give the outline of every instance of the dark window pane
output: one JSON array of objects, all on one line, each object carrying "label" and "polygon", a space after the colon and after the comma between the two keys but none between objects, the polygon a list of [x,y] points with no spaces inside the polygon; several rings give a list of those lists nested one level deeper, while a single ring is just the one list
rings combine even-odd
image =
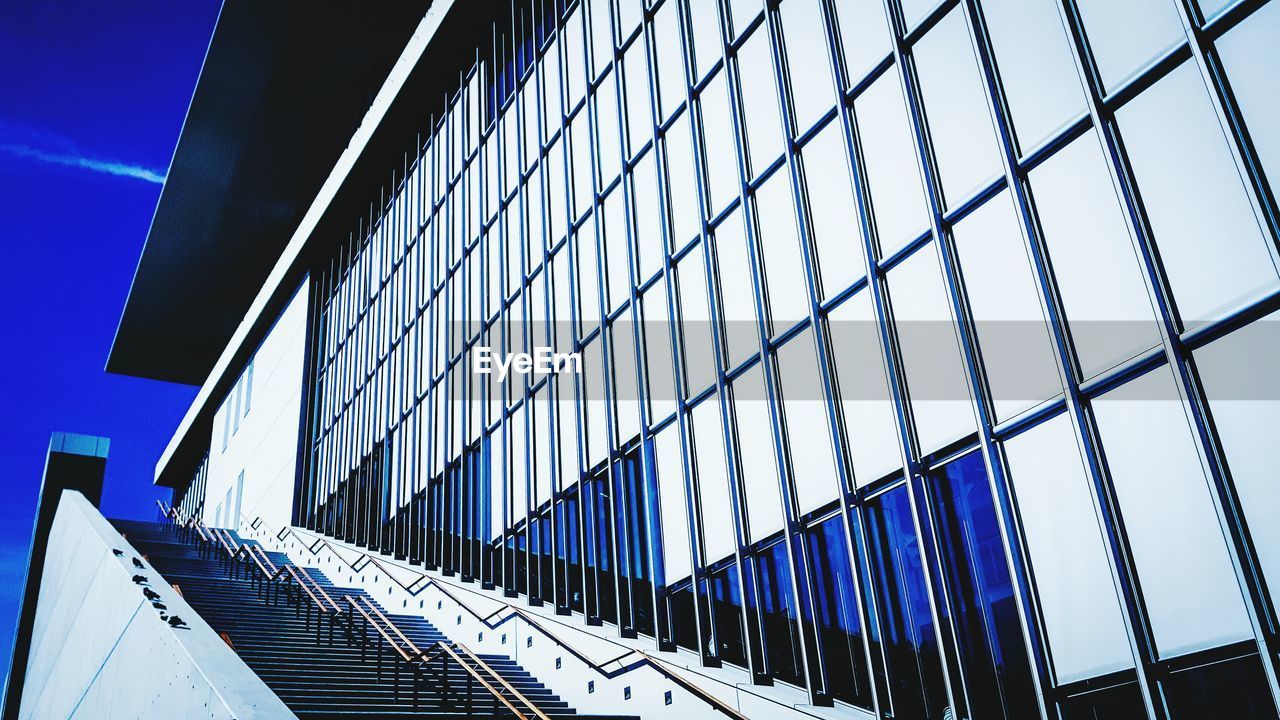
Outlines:
[{"label": "dark window pane", "polygon": [[1139,687],[1133,681],[1068,697],[1061,702],[1060,709],[1062,720],[1129,720],[1146,717]]},{"label": "dark window pane", "polygon": [[864,707],[871,708],[868,673],[855,587],[854,572],[841,520],[838,515],[809,530],[806,535],[814,600],[814,606],[805,621],[816,623],[821,656],[826,674],[827,690],[837,699]]},{"label": "dark window pane", "polygon": [[936,526],[971,713],[974,717],[1015,719],[1034,716],[1037,711],[1034,687],[1015,598],[985,467],[980,453],[976,451],[948,464],[930,483]]},{"label": "dark window pane", "polygon": [[942,720],[948,707],[933,619],[929,601],[919,540],[915,533],[906,486],[900,486],[868,502],[867,521],[873,579],[883,635],[882,642],[890,689],[887,705],[892,708],[892,717],[928,720]]},{"label": "dark window pane", "polygon": [[1258,656],[1252,654],[1172,673],[1161,685],[1171,718],[1175,720],[1201,720],[1207,718],[1230,718],[1234,720],[1270,720],[1278,717],[1267,687],[1265,675]]},{"label": "dark window pane", "polygon": [[790,562],[784,540],[763,551],[755,558],[757,577],[762,605],[760,617],[769,672],[772,676],[785,682],[801,685],[805,684],[802,672],[796,608],[791,591]]},{"label": "dark window pane", "polygon": [[732,564],[726,568],[710,576],[710,592],[712,619],[715,635],[715,653],[722,661],[744,667],[747,665],[743,628],[742,606],[737,564]]}]

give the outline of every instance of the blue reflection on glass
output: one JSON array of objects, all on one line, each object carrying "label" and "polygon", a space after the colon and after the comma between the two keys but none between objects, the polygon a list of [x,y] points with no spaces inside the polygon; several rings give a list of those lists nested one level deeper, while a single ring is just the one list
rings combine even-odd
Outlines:
[{"label": "blue reflection on glass", "polygon": [[980,452],[974,451],[946,465],[929,483],[936,530],[971,714],[975,717],[1013,719],[1034,716],[1038,713],[1032,677],[1021,630],[1021,625],[986,470]]},{"label": "blue reflection on glass", "polygon": [[816,624],[822,659],[826,675],[827,690],[837,699],[864,707],[872,707],[866,659],[862,641],[862,630],[858,611],[853,568],[840,517],[835,516],[808,530],[805,537],[811,566],[814,606],[806,609],[806,622]]},{"label": "blue reflection on glass", "polygon": [[874,586],[881,611],[882,645],[890,689],[892,717],[902,719],[941,720],[948,707],[939,654],[924,572],[920,544],[915,532],[906,487],[900,486],[868,502],[867,521]]}]

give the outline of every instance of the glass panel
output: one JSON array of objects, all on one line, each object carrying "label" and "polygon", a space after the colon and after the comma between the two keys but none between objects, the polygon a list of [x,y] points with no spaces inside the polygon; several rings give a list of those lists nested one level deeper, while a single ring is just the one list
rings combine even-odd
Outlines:
[{"label": "glass panel", "polygon": [[710,2],[690,2],[688,6],[692,31],[692,39],[695,74],[700,79],[721,59],[722,45],[719,14],[717,9],[718,3]]},{"label": "glass panel", "polygon": [[1252,631],[1193,437],[1176,388],[1172,370],[1166,365],[1098,398],[1093,405],[1102,440],[1160,656],[1168,657],[1251,638]]},{"label": "glass panel", "polygon": [[[699,233],[701,222],[699,214],[700,192],[696,179],[694,166],[695,158],[690,134],[689,113],[684,113],[675,122],[665,136],[668,183],[667,189],[671,207],[672,239],[673,248],[681,248]],[[646,271],[645,277],[649,276],[652,271]]]},{"label": "glass panel", "polygon": [[733,37],[740,35],[756,17],[760,15],[763,5],[761,0],[726,0],[733,29]]},{"label": "glass panel", "polygon": [[733,554],[737,546],[728,485],[729,477],[726,462],[720,405],[715,396],[695,406],[691,413],[691,426],[697,473],[697,495],[701,508],[705,562],[712,563]]},{"label": "glass panel", "polygon": [[685,74],[681,47],[679,19],[677,3],[664,3],[655,14],[652,29],[654,48],[654,55],[657,59],[657,78],[659,101],[662,119],[669,118],[684,101],[686,90]]},{"label": "glass panel", "polygon": [[810,576],[814,599],[813,617],[805,620],[816,624],[819,643],[828,689],[836,699],[866,708],[872,707],[866,655],[864,649],[853,565],[841,518],[837,515],[808,530],[805,535],[811,569]]},{"label": "glass panel", "polygon": [[1280,378],[1268,358],[1280,357],[1280,315],[1272,314],[1195,352],[1195,359],[1218,433],[1258,558],[1272,588],[1280,587],[1280,524],[1274,521],[1280,514],[1280,483],[1276,482],[1274,459],[1275,428],[1280,427]]},{"label": "glass panel", "polygon": [[1160,683],[1172,720],[1197,720],[1201,718],[1219,717],[1246,720],[1272,720],[1278,716],[1267,685],[1267,680],[1259,657],[1255,652],[1245,656],[1172,673],[1169,678]]},{"label": "glass panel", "polygon": [[616,0],[616,15],[620,41],[629,38],[635,32],[642,19],[645,4],[645,0]]},{"label": "glass panel", "polygon": [[881,0],[836,0],[835,6],[845,67],[846,79],[850,85],[856,84],[877,64],[891,53],[891,34],[885,19],[884,4]]},{"label": "glass panel", "polygon": [[[1160,343],[1159,327],[1143,281],[1143,272],[1126,227],[1123,211],[1110,182],[1104,156],[1095,133],[1091,130],[1032,171],[1029,177],[1048,251],[1084,378],[1092,377]],[[1099,287],[1108,288],[1106,293],[1097,292]]]},{"label": "glass panel", "polygon": [[715,635],[715,655],[725,662],[743,667],[747,665],[743,619],[743,607],[737,567],[736,563],[710,576],[710,591],[712,618]]},{"label": "glass panel", "polygon": [[1043,315],[1037,283],[1028,259],[1010,196],[1006,189],[954,226],[954,237],[995,409],[996,421],[1002,421],[1062,391],[1050,334]]},{"label": "glass panel", "polygon": [[1223,136],[1202,81],[1192,61],[1185,64],[1119,110],[1117,116],[1142,197],[1184,324],[1190,327],[1277,285],[1277,271]]},{"label": "glass panel", "polygon": [[802,674],[800,641],[797,623],[798,615],[792,593],[790,561],[785,541],[776,543],[758,555],[755,564],[762,606],[760,619],[769,673],[772,677],[801,686],[805,684]]},{"label": "glass panel", "polygon": [[865,275],[865,257],[863,241],[859,231],[856,204],[849,174],[842,130],[839,123],[832,122],[802,149],[806,194],[820,274],[823,300],[828,299]]},{"label": "glass panel", "polygon": [[628,157],[634,156],[652,136],[653,129],[652,108],[647,70],[647,57],[644,43],[636,42],[628,48],[623,58],[623,62],[627,123]]},{"label": "glass panel", "polygon": [[941,662],[933,616],[931,611],[920,543],[915,531],[906,486],[899,486],[868,502],[866,519],[873,586],[876,592],[876,603],[881,613],[882,643],[889,683],[893,717],[941,720],[951,715],[942,674]]},{"label": "glass panel", "polygon": [[776,460],[775,446],[765,383],[761,365],[757,364],[732,384],[737,436],[737,450],[742,480],[742,493],[747,509],[748,539],[752,544],[782,529],[784,521],[780,491],[781,479]]},{"label": "glass panel", "polygon": [[962,10],[956,7],[917,43],[914,50],[924,107],[935,152],[943,197],[948,207],[954,207],[963,199],[1001,173],[1000,152],[985,100],[985,94]]},{"label": "glass panel", "polygon": [[824,114],[831,109],[835,99],[831,74],[831,62],[820,0],[787,0],[780,5],[779,13],[783,40],[786,50],[788,73],[792,95],[793,111],[797,129],[802,132],[810,127]]},{"label": "glass panel", "polygon": [[1280,186],[1280,104],[1275,102],[1275,72],[1280,66],[1280,44],[1275,41],[1280,35],[1280,5],[1267,4],[1257,10],[1248,18],[1218,41],[1217,46],[1223,63],[1227,69],[1230,84],[1248,127],[1252,141],[1273,188]]},{"label": "glass panel", "polygon": [[631,287],[630,278],[630,257],[628,252],[625,219],[625,211],[621,201],[624,195],[621,188],[616,188],[606,197],[601,210],[603,217],[603,224],[601,228],[604,238],[605,262],[603,263],[606,274],[607,286],[608,309],[614,310],[629,297]]},{"label": "glass panel", "polygon": [[663,235],[661,224],[665,215],[658,194],[658,180],[654,152],[648,152],[635,166],[632,176],[632,189],[635,200],[635,237],[638,279],[642,281],[660,270],[664,254]]},{"label": "glass panel", "polygon": [[797,497],[797,512],[801,514],[809,512],[838,497],[840,490],[831,441],[832,432],[828,422],[818,358],[811,329],[807,329],[779,348],[777,356],[780,389],[783,399],[783,411],[786,424],[786,442],[789,453],[792,482]]},{"label": "glass panel", "polygon": [[742,224],[742,213],[736,209],[716,228],[714,236],[721,304],[721,314],[725,329],[725,347],[730,367],[735,367],[759,351],[759,330],[752,279],[750,259]]},{"label": "glass panel", "polygon": [[1063,30],[1056,2],[1052,0],[984,0],[983,10],[1019,144],[1024,154],[1085,110],[1085,99],[1068,39]]},{"label": "glass panel", "polygon": [[864,290],[833,310],[829,316],[829,335],[840,393],[840,398],[855,482],[860,488],[900,468],[902,463],[897,422],[881,352],[879,334],[869,293]]},{"label": "glass panel", "polygon": [[758,190],[755,198],[760,234],[759,243],[768,291],[768,306],[774,334],[778,334],[809,315],[809,297],[801,246],[797,231],[791,182],[785,173],[779,172],[774,175]]},{"label": "glass panel", "polygon": [[734,129],[726,81],[726,74],[722,71],[717,74],[703,91],[699,100],[702,113],[704,154],[707,163],[710,206],[708,216],[713,217],[739,195],[740,185],[734,137]]},{"label": "glass panel", "polygon": [[888,280],[896,329],[921,453],[928,454],[970,432],[975,424],[963,362],[950,309],[950,302],[934,248],[930,245],[922,248],[889,273]]},{"label": "glass panel", "polygon": [[685,367],[686,371],[687,394],[692,397],[714,382],[716,371],[711,319],[701,244],[680,260],[677,266]]},{"label": "glass panel", "polygon": [[855,101],[860,146],[870,191],[881,257],[891,255],[926,229],[928,212],[922,187],[910,127],[900,86],[894,73],[886,73]]},{"label": "glass panel", "polygon": [[650,404],[651,423],[663,419],[675,411],[677,398],[673,368],[673,356],[665,279],[660,279],[656,285],[646,291],[642,299],[644,322],[641,327],[647,368],[648,396]]},{"label": "glass panel", "polygon": [[747,157],[752,178],[757,176],[782,154],[783,148],[783,137],[780,108],[769,44],[769,36],[766,28],[754,32],[737,53],[737,63],[741,103],[746,133]]},{"label": "glass panel", "polygon": [[619,131],[618,123],[616,73],[610,73],[604,80],[595,94],[597,144],[597,158],[602,190],[606,187],[617,177],[620,168]]},{"label": "glass panel", "polygon": [[976,451],[949,463],[929,481],[935,522],[965,680],[970,717],[1015,719],[1035,716],[1038,712],[1032,675],[997,514],[981,453]]},{"label": "glass panel", "polygon": [[1120,601],[1113,579],[1107,549],[1094,506],[1092,485],[1085,471],[1069,418],[1065,413],[1003,443],[1014,488],[1022,532],[1027,543],[1042,616],[1047,631],[1057,683],[1066,684],[1134,667]]},{"label": "glass panel", "polygon": [[1078,7],[1103,83],[1108,91],[1115,89],[1135,73],[1178,43],[1185,42],[1185,36],[1175,5],[1167,0],[1128,0],[1122,3],[1111,0],[1078,0]]},{"label": "glass panel", "polygon": [[571,109],[577,106],[585,94],[586,80],[586,62],[582,21],[581,4],[579,4],[565,22],[563,29],[565,56],[564,62],[565,76],[566,108]]},{"label": "glass panel", "polygon": [[681,455],[679,434],[676,426],[672,425],[656,436],[654,443],[656,457],[662,531],[662,557],[667,582],[678,580],[691,575],[690,537],[683,463]]},{"label": "glass panel", "polygon": [[940,0],[902,0],[902,13],[905,25],[908,31],[912,29],[928,16],[930,12],[940,4]]},{"label": "glass panel", "polygon": [[610,328],[610,348],[613,364],[613,385],[616,419],[615,426],[616,440],[619,445],[628,441],[640,433],[640,405],[638,400],[637,377],[637,367],[638,359],[633,335],[634,325],[632,308],[628,306]]},{"label": "glass panel", "polygon": [[610,66],[613,56],[614,44],[610,19],[610,0],[589,0],[588,9],[591,38],[591,53],[593,72],[593,76],[597,76],[603,72]]}]

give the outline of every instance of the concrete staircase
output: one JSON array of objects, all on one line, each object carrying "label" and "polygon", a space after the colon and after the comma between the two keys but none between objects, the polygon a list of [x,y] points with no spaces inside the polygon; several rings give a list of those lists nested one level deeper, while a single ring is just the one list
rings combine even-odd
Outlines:
[{"label": "concrete staircase", "polygon": [[[488,675],[487,688],[457,662],[441,655],[414,674],[411,664],[403,661],[357,615],[346,617],[334,615],[321,622],[299,594],[268,592],[251,572],[228,573],[229,565],[215,553],[205,552],[181,537],[171,525],[131,521],[111,521],[168,582],[177,585],[188,603],[219,633],[224,634],[240,657],[302,720],[470,718],[517,717],[494,693],[499,693],[531,720],[538,717],[511,690],[525,697],[547,718],[582,717],[506,655],[478,655],[480,661],[499,675],[506,686]],[[450,640],[423,617],[387,613],[362,591],[335,586],[320,570],[293,566],[313,579],[340,607],[347,607],[346,597],[378,608],[414,645],[423,650]],[[267,557],[279,568],[292,564],[284,554],[267,552]]]}]

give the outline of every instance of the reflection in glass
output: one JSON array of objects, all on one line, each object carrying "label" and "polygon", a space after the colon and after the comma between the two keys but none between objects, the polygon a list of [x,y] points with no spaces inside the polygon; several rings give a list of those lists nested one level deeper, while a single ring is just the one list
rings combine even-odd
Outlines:
[{"label": "reflection in glass", "polygon": [[935,526],[961,659],[971,717],[1016,719],[1032,717],[1038,713],[1031,670],[1021,627],[1021,620],[1006,559],[997,514],[981,452],[975,451],[951,462],[928,480]]},{"label": "reflection in glass", "polygon": [[771,547],[760,551],[755,558],[756,576],[761,600],[760,619],[768,669],[771,676],[780,680],[797,685],[804,685],[796,604],[792,595],[790,561],[785,540],[774,543]]},{"label": "reflection in glass", "polygon": [[871,706],[867,660],[864,650],[853,566],[840,516],[834,516],[806,531],[805,537],[811,568],[810,582],[813,588],[814,608],[806,614],[806,621],[816,624],[821,655],[829,690],[836,699],[866,708]]},{"label": "reflection in glass", "polygon": [[927,720],[944,720],[949,711],[933,617],[930,605],[920,543],[915,531],[906,487],[901,485],[868,502],[866,517],[872,580],[876,593],[876,601],[881,613],[882,646],[889,682],[890,701],[894,717]]}]

